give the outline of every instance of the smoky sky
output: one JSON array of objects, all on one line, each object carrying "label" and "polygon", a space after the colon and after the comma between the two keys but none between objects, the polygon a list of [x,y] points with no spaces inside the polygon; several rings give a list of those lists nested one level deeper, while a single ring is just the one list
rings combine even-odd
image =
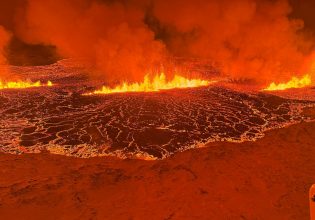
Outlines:
[{"label": "smoky sky", "polygon": [[[291,16],[293,17],[302,19],[305,23],[305,26],[310,29],[315,30],[315,1],[311,0],[290,0],[289,2],[292,7],[292,11]],[[14,30],[14,16],[17,10],[25,4],[25,0],[3,0],[5,1],[0,1],[0,24],[10,30]],[[116,0],[98,0],[101,2],[113,2]],[[120,2],[128,2],[128,0],[123,0]]]},{"label": "smoky sky", "polygon": [[299,18],[303,20],[305,25],[305,28],[314,31],[315,29],[315,12],[314,14],[315,8],[315,1],[311,0],[290,0],[290,3],[292,7],[292,11],[291,16],[297,18]]},{"label": "smoky sky", "polygon": [[293,74],[301,75],[308,71],[308,67],[313,61],[315,21],[315,4],[313,0],[241,0],[237,1],[221,0],[101,0],[12,0],[0,2],[0,41],[1,63],[28,65],[54,62],[60,58],[83,58],[91,73],[91,77],[101,77],[105,81],[112,82],[122,80],[132,81],[141,79],[145,74],[156,71],[160,68],[167,65],[169,57],[177,56],[181,57],[207,59],[222,63],[222,73],[237,78],[251,78],[263,84],[273,80],[288,80]]}]

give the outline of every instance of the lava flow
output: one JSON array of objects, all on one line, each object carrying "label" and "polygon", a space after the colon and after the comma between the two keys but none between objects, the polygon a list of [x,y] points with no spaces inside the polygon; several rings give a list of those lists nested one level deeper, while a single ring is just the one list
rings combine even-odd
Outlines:
[{"label": "lava flow", "polygon": [[285,83],[276,84],[275,82],[271,83],[268,87],[263,90],[265,91],[271,91],[284,90],[292,88],[303,88],[311,85],[312,82],[311,79],[310,75],[306,74],[303,78],[292,77],[292,78],[289,82]]},{"label": "lava flow", "polygon": [[43,84],[39,81],[34,82],[26,81],[19,81],[1,82],[0,80],[0,89],[22,89],[36,87],[48,86],[49,87],[53,86],[52,82],[48,80],[46,84]]},{"label": "lava flow", "polygon": [[129,92],[156,92],[162,90],[166,90],[178,88],[189,88],[200,87],[209,85],[209,84],[214,81],[210,81],[199,79],[188,79],[184,77],[177,75],[175,75],[173,79],[171,81],[167,81],[164,73],[159,74],[161,75],[157,75],[151,80],[148,75],[146,75],[141,83],[134,83],[130,84],[125,82],[120,85],[119,85],[114,88],[112,88],[104,86],[99,90],[97,90],[91,93],[88,93],[88,95],[97,94],[124,93]]}]

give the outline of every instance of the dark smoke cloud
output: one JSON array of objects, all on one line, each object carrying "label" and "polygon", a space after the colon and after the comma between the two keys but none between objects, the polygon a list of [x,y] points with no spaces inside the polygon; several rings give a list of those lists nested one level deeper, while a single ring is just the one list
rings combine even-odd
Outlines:
[{"label": "dark smoke cloud", "polygon": [[311,30],[314,31],[315,29],[315,12],[314,14],[315,8],[315,1],[313,0],[289,0],[290,5],[292,6],[293,10],[290,16],[290,17],[294,18],[298,18],[303,20],[305,25],[305,29]]},{"label": "dark smoke cloud", "polygon": [[306,63],[312,63],[313,36],[309,28],[305,32],[303,19],[299,15],[293,16],[292,9],[290,3],[297,4],[295,0],[243,0],[234,1],[226,0],[87,0],[15,0],[8,6],[15,16],[15,22],[0,17],[1,24],[14,33],[16,37],[29,44],[39,44],[55,46],[59,54],[64,57],[84,58],[87,62],[87,66],[94,67],[93,75],[100,75],[105,81],[128,80],[139,80],[148,72],[165,64],[166,57],[171,56],[196,57],[209,59],[221,63],[223,67],[222,71],[226,74],[236,78],[249,78],[263,84],[276,80],[287,80],[293,75],[300,75],[304,74]]}]

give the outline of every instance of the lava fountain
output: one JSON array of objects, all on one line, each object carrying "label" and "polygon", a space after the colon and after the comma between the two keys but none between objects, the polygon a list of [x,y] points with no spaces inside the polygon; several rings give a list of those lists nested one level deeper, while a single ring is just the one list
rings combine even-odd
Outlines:
[{"label": "lava fountain", "polygon": [[26,81],[17,81],[1,82],[0,80],[0,89],[23,89],[35,87],[41,87],[46,86],[50,87],[54,85],[53,84],[51,81],[47,81],[47,82],[48,83],[44,84],[39,81],[34,82]]},{"label": "lava fountain", "polygon": [[271,91],[284,90],[292,88],[301,88],[305,87],[310,86],[312,82],[311,77],[311,76],[307,74],[308,75],[304,75],[302,78],[292,77],[292,79],[286,83],[281,83],[277,84],[274,82],[273,82],[266,88],[262,90],[266,91]]},{"label": "lava fountain", "polygon": [[160,73],[162,74],[156,75],[152,80],[147,74],[144,78],[142,82],[130,83],[125,82],[113,88],[108,87],[104,86],[100,89],[86,95],[101,94],[121,93],[134,92],[157,92],[162,90],[166,90],[178,88],[192,88],[206,86],[216,81],[211,81],[199,79],[188,79],[179,75],[175,75],[171,81],[167,81],[164,73]]}]

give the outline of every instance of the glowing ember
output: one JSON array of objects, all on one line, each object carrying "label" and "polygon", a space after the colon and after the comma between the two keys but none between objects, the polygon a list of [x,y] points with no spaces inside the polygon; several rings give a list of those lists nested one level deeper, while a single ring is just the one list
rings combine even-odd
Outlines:
[{"label": "glowing ember", "polygon": [[292,88],[302,88],[311,85],[311,79],[310,75],[305,75],[304,77],[300,79],[296,77],[293,77],[290,81],[286,83],[283,83],[277,84],[273,82],[266,88],[263,90],[268,91],[284,90]]},{"label": "glowing ember", "polygon": [[88,95],[97,94],[123,93],[128,92],[156,92],[162,90],[172,89],[177,88],[189,88],[205,86],[209,85],[211,82],[206,80],[196,79],[188,79],[178,75],[175,75],[173,79],[171,81],[167,81],[164,73],[159,74],[161,75],[156,75],[151,81],[148,75],[145,76],[143,82],[139,83],[131,83],[133,84],[124,83],[113,88],[108,87],[104,86],[100,89],[88,94]]},{"label": "glowing ember", "polygon": [[39,81],[35,82],[25,81],[7,82],[1,82],[0,80],[0,89],[23,89],[27,88],[36,87],[49,86],[49,87],[53,86],[52,82],[50,81],[47,82],[47,84],[43,84]]}]

